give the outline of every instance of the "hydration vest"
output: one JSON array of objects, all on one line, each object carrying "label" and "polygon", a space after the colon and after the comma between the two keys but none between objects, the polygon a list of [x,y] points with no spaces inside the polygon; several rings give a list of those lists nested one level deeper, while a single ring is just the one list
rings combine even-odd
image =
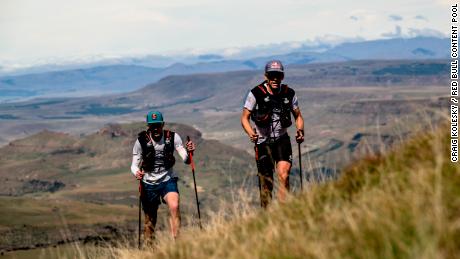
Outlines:
[{"label": "hydration vest", "polygon": [[263,82],[263,83],[255,87],[251,91],[256,99],[256,105],[254,109],[251,113],[251,118],[258,127],[265,128],[269,127],[272,122],[273,124],[272,117],[273,114],[278,114],[280,123],[282,128],[287,128],[292,125],[291,113],[293,113],[292,106],[293,98],[295,94],[295,91],[284,84],[280,84],[280,91],[278,94],[272,95],[267,91],[264,85],[267,82]]},{"label": "hydration vest", "polygon": [[[154,170],[156,161],[156,153],[155,149],[153,145],[146,145],[150,141],[145,130],[138,134],[138,140],[141,146],[142,150],[142,160],[141,169],[148,172]],[[167,130],[163,130],[164,146],[163,153],[164,155],[162,161],[164,166],[167,170],[173,167],[175,163],[175,159],[173,154],[175,149],[174,144],[174,140],[175,132]]]}]

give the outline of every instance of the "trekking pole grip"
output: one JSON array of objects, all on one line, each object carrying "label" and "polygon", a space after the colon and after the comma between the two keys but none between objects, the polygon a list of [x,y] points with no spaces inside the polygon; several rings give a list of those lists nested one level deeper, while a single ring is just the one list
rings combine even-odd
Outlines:
[{"label": "trekking pole grip", "polygon": [[[193,171],[194,171],[195,168],[193,160],[193,152],[187,150],[187,152],[189,156],[191,166]],[[190,142],[191,141],[190,136],[185,137],[187,138],[187,142]]]},{"label": "trekking pole grip", "polygon": [[[185,137],[187,138],[187,142],[190,142],[191,141],[190,136]],[[192,154],[192,152],[187,150],[188,153],[191,154]]]}]

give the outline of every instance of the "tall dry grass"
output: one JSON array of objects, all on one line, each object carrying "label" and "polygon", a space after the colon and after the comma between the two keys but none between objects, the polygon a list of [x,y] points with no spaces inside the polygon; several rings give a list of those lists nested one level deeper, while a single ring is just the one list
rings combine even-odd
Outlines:
[{"label": "tall dry grass", "polygon": [[266,211],[244,206],[247,197],[244,193],[236,197],[241,198],[232,209],[228,207],[212,216],[202,232],[197,228],[183,229],[180,238],[173,242],[166,233],[159,233],[157,243],[152,247],[139,250],[125,246],[108,248],[97,253],[97,257],[136,258],[456,258],[460,253],[460,167],[450,162],[450,140],[447,126],[415,136],[404,144],[382,155],[378,155],[361,160],[346,168],[338,181],[312,185],[301,195],[292,196],[283,204],[274,204]]}]

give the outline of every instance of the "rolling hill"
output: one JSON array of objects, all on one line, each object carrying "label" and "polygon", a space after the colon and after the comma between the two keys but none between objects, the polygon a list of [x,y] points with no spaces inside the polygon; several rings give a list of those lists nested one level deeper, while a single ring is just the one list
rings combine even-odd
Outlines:
[{"label": "rolling hill", "polygon": [[[134,231],[137,218],[137,182],[130,172],[132,148],[138,132],[146,126],[142,123],[119,125],[108,125],[95,133],[80,137],[49,131],[44,131],[24,139],[17,140],[0,149],[0,207],[3,212],[0,217],[0,250],[4,250],[53,244],[64,241],[75,240],[101,236],[113,236],[113,228],[117,233]],[[223,203],[231,203],[231,194],[239,189],[255,185],[252,161],[247,153],[215,141],[201,138],[201,133],[188,126],[168,123],[167,127],[177,132],[184,137],[188,135],[197,143],[197,150],[194,157],[196,165],[196,174],[201,206],[205,217],[209,211],[215,210]],[[180,176],[179,186],[181,194],[182,204],[181,209],[188,224],[193,224],[195,209],[192,175],[189,166],[177,163],[176,168]],[[164,222],[159,223],[161,229]],[[61,231],[67,231],[65,236]],[[160,212],[166,215],[166,211]]]},{"label": "rolling hill", "polygon": [[[215,209],[220,205],[222,196],[227,202],[235,199],[234,193],[241,187],[255,187],[253,157],[242,150],[252,149],[241,129],[239,118],[243,99],[249,89],[262,80],[260,71],[236,71],[224,73],[170,76],[135,92],[101,97],[41,99],[18,103],[0,104],[0,130],[5,146],[0,148],[0,206],[5,209],[17,204],[16,209],[6,209],[0,228],[2,249],[28,247],[39,244],[35,241],[40,239],[43,245],[101,235],[113,237],[115,233],[129,235],[134,231],[137,214],[135,207],[137,196],[135,182],[129,172],[131,148],[137,132],[143,127],[143,123],[117,124],[141,120],[148,109],[159,109],[164,113],[167,121],[181,121],[194,127],[175,124],[168,125],[183,135],[190,134],[200,145],[196,155],[198,184],[203,191],[200,195],[205,210]],[[436,125],[442,117],[448,105],[444,86],[449,82],[449,66],[445,60],[413,61],[361,61],[303,65],[292,65],[287,68],[286,82],[295,89],[301,102],[301,109],[305,119],[307,141],[302,145],[305,179],[315,179],[324,174],[336,177],[336,171],[366,153],[376,153],[383,147],[403,141],[416,123]],[[180,184],[187,224],[194,225],[194,204],[189,167],[177,165],[182,179]],[[298,171],[294,163],[293,180],[295,190]],[[119,211],[119,218],[107,216],[114,211]],[[87,134],[98,129],[97,133]],[[250,204],[257,204],[253,199]]]},{"label": "rolling hill", "polygon": [[[439,117],[449,104],[444,87],[449,82],[449,68],[447,60],[419,61],[360,61],[288,66],[286,74],[286,82],[295,89],[300,101],[300,107],[305,120],[307,139],[301,150],[304,155],[312,150],[327,146],[333,141],[349,142],[356,133],[375,133],[384,128],[402,121],[424,121],[426,117]],[[161,110],[168,121],[187,123],[199,129],[207,139],[213,139],[244,150],[251,151],[252,147],[242,132],[239,119],[244,98],[249,89],[264,79],[259,71],[235,71],[233,72],[177,76],[169,76],[156,83],[130,93],[100,97],[43,99],[11,104],[0,104],[0,141],[5,144],[17,138],[23,138],[46,129],[78,135],[97,130],[105,124],[113,122],[132,122],[144,117],[147,110],[152,109]],[[331,159],[318,158],[318,168],[330,168],[339,167],[336,161],[330,163]],[[387,135],[398,136],[401,132],[392,132],[388,130]]]},{"label": "rolling hill", "polygon": [[309,187],[308,191],[291,198],[287,203],[274,205],[267,211],[255,211],[235,212],[240,216],[229,222],[217,219],[204,230],[190,229],[175,242],[164,240],[151,250],[137,250],[128,246],[110,249],[100,249],[103,255],[124,258],[202,258],[206,257],[235,258],[456,258],[460,248],[458,227],[460,203],[459,192],[460,168],[457,163],[450,163],[450,140],[447,127],[440,127],[420,134],[383,155],[367,157],[349,166],[337,181]]}]

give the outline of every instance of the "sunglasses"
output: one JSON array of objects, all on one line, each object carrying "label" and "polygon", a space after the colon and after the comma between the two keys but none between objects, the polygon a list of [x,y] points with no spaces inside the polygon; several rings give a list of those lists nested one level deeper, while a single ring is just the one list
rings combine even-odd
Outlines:
[{"label": "sunglasses", "polygon": [[284,79],[284,73],[280,72],[269,72],[267,73],[266,74],[266,75],[269,80],[280,79],[280,80]]},{"label": "sunglasses", "polygon": [[163,125],[162,123],[153,123],[148,125],[149,129],[150,129],[152,130],[161,128]]}]

